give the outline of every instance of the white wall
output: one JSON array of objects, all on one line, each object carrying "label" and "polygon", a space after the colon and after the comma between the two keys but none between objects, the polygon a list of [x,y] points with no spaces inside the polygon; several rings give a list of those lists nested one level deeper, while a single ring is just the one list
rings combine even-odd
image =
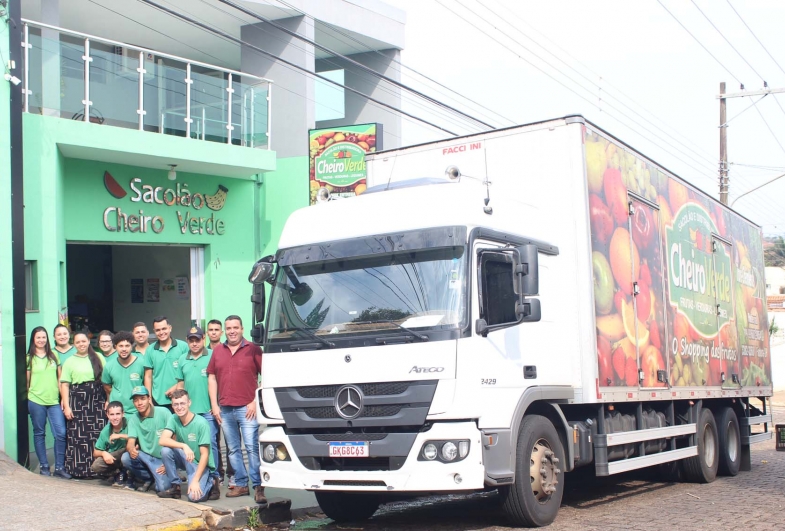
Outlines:
[{"label": "white wall", "polygon": [[[174,279],[179,276],[190,277],[190,260],[188,247],[115,245],[112,249],[113,253],[113,272],[114,318],[115,330],[125,330],[130,331],[133,324],[140,320],[147,324],[153,339],[152,326],[152,319],[159,315],[166,315],[173,327],[173,338],[182,339],[190,327],[190,300],[179,300],[176,291],[170,292],[162,290],[166,279]],[[146,279],[151,278],[159,278],[159,302],[148,302],[145,290],[143,303],[131,303],[131,282],[132,278]]]},{"label": "white wall", "polygon": [[766,295],[775,295],[780,294],[780,288],[785,287],[785,268],[779,267],[765,267]]}]

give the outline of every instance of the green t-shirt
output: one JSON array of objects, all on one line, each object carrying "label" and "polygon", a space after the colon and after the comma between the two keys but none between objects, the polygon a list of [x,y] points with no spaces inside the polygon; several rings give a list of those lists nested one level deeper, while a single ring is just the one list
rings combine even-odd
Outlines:
[{"label": "green t-shirt", "polygon": [[[105,451],[110,453],[127,448],[126,447],[127,439],[116,439],[109,443],[109,437],[114,433],[112,425],[108,421],[102,430],[95,444],[95,448],[100,451]],[[128,434],[128,424],[125,417],[122,422],[122,426],[119,433],[124,434]]]},{"label": "green t-shirt", "polygon": [[198,464],[200,460],[200,446],[207,446],[209,458],[207,468],[209,472],[215,471],[214,459],[212,452],[211,434],[210,427],[207,421],[199,415],[195,414],[188,424],[184,426],[177,415],[172,415],[168,421],[165,429],[173,433],[177,441],[184,443],[192,450],[195,456],[194,461]]},{"label": "green t-shirt", "polygon": [[60,352],[57,348],[53,348],[53,351],[59,358],[61,366],[71,357],[78,352],[74,346],[70,346],[68,350],[64,352]]},{"label": "green t-shirt", "polygon": [[108,355],[102,354],[102,355],[107,363],[112,360],[117,358],[118,356],[118,354],[116,350],[113,353],[107,356]]},{"label": "green t-shirt", "polygon": [[145,349],[141,350],[140,351],[135,343],[134,344],[132,354],[144,357],[149,349],[152,347],[149,343],[148,345]]},{"label": "green t-shirt", "polygon": [[198,359],[194,359],[190,351],[179,358],[178,366],[175,370],[175,376],[178,381],[184,381],[185,390],[188,392],[192,404],[190,410],[197,414],[201,414],[211,411],[211,405],[208,390],[208,380],[207,367],[211,358],[212,352],[209,348],[205,348],[203,353]]},{"label": "green t-shirt", "polygon": [[144,386],[144,363],[142,359],[137,356],[127,367],[123,367],[119,361],[119,357],[116,356],[107,362],[102,375],[102,383],[113,386],[109,398],[110,401],[117,401],[122,402],[126,416],[135,411],[131,395],[134,387],[140,386]]},{"label": "green t-shirt", "polygon": [[189,349],[186,342],[172,339],[171,345],[168,351],[164,352],[160,347],[159,341],[154,343],[148,348],[144,361],[145,367],[152,369],[152,392],[154,401],[160,405],[167,405],[171,404],[171,400],[165,395],[166,391],[176,384],[175,371],[181,356],[189,352]]},{"label": "green t-shirt", "polygon": [[140,450],[156,458],[161,458],[161,447],[159,443],[160,437],[168,422],[172,414],[167,408],[154,406],[152,416],[143,419],[138,412],[128,417],[128,432],[129,438],[133,438],[137,440]]},{"label": "green t-shirt", "polygon": [[[73,355],[62,364],[62,369],[60,381],[71,384],[80,384],[86,382],[95,380],[93,368],[88,356]],[[99,354],[98,357],[102,364],[105,364],[103,356]]]},{"label": "green t-shirt", "polygon": [[54,357],[58,358],[58,362],[53,362],[46,357],[40,357],[36,355],[28,356],[28,370],[31,374],[30,379],[30,386],[28,392],[28,399],[37,404],[44,406],[58,405],[60,401],[59,386],[57,375],[57,369],[59,365],[59,359],[56,352]]}]

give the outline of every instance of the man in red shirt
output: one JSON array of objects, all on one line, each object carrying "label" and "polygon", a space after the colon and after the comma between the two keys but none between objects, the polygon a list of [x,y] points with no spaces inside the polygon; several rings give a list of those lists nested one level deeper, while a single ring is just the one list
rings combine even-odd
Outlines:
[{"label": "man in red shirt", "polygon": [[[213,416],[222,428],[229,452],[229,460],[235,472],[235,488],[226,493],[226,497],[236,497],[249,494],[249,475],[256,503],[266,504],[264,489],[261,485],[258,439],[259,426],[257,422],[255,398],[261,371],[261,348],[244,339],[241,317],[232,315],[225,319],[225,330],[226,342],[218,345],[214,349],[207,369],[208,377],[208,388]],[[246,471],[241,446],[244,442],[250,470]]]}]

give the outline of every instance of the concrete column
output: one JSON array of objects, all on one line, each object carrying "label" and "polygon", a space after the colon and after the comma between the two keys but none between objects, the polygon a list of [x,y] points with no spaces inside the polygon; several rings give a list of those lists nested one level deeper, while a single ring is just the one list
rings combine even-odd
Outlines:
[{"label": "concrete column", "polygon": [[[360,123],[378,122],[384,125],[383,149],[400,148],[401,124],[401,115],[370,101],[366,98],[346,90],[345,95],[345,117],[341,119],[322,121],[317,124],[318,128]],[[392,106],[397,108],[401,108],[401,92],[399,88],[360,69],[341,58],[318,59],[316,63],[317,72],[341,69],[345,70],[345,85]],[[346,56],[389,78],[400,81],[400,65],[395,62],[400,60],[400,51],[395,49],[354,54]]]},{"label": "concrete column", "polygon": [[[268,78],[273,81],[272,100],[272,146],[279,158],[308,155],[307,130],[315,127],[314,83],[313,78],[302,71],[281,63],[244,45],[241,50],[241,71]],[[261,23],[241,27],[241,39],[246,42],[304,68],[311,73],[315,71],[314,50],[313,46],[295,38],[266,23]],[[311,40],[315,40],[314,21],[311,17],[300,16],[274,21],[279,25],[306,37]]]}]

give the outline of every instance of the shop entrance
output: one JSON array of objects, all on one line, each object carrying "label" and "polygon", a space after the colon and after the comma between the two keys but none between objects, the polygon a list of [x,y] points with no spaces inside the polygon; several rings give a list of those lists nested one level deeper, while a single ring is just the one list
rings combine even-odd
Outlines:
[{"label": "shop entrance", "polygon": [[[125,330],[130,331],[134,323],[141,321],[146,323],[151,331],[153,317],[166,314],[172,324],[174,337],[183,338],[193,319],[200,318],[201,268],[199,263],[203,249],[175,246],[107,245],[69,243],[66,247],[67,293],[68,315],[73,330],[89,329],[95,335],[104,328],[112,331]],[[192,289],[192,283],[197,283],[197,290]]]}]

